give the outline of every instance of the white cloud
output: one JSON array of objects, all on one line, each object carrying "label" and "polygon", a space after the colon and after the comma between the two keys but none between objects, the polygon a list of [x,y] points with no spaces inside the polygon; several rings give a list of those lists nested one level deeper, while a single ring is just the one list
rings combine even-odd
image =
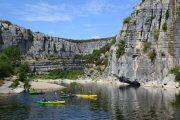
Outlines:
[{"label": "white cloud", "polygon": [[36,21],[55,22],[66,21],[70,21],[78,17],[86,17],[94,15],[94,16],[101,15],[105,13],[107,13],[118,12],[129,8],[132,7],[130,4],[125,5],[121,5],[118,0],[115,3],[117,2],[117,4],[112,3],[111,0],[87,0],[84,2],[81,3],[83,4],[68,4],[67,2],[63,3],[59,3],[55,4],[44,2],[37,2],[37,4],[26,4],[25,7],[16,8],[15,5],[13,10],[14,11],[12,11],[14,15],[16,15],[23,20],[28,21]]},{"label": "white cloud", "polygon": [[54,22],[63,21],[67,21],[71,20],[71,17],[68,15],[63,13],[63,12],[65,9],[64,5],[59,6],[55,5],[53,5],[45,3],[40,3],[35,5],[29,4],[27,4],[24,12],[21,12],[22,16],[22,20],[23,19],[27,21],[41,21]]}]

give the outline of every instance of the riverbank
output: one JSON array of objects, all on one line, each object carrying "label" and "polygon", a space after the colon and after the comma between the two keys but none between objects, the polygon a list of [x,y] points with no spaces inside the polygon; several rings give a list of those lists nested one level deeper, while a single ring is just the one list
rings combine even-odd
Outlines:
[{"label": "riverbank", "polygon": [[31,88],[32,89],[40,91],[45,91],[43,92],[48,91],[52,91],[61,90],[65,88],[64,86],[52,83],[49,82],[44,80],[45,81],[35,81],[37,82],[34,81],[30,82]]},{"label": "riverbank", "polygon": [[[80,78],[76,80],[64,79],[54,79],[56,80],[50,79],[45,79],[47,80],[41,79],[37,79],[30,82],[31,88],[32,89],[38,90],[41,91],[53,91],[65,89],[65,87],[60,84],[70,84],[75,82],[81,84],[87,84],[94,83],[102,85],[109,85],[113,86],[118,87],[128,86],[128,84],[120,82],[114,77],[108,77],[104,78],[102,77],[98,77],[96,78]],[[180,86],[179,83],[175,82],[170,80],[170,81],[165,82],[163,83],[155,81],[151,81],[140,84],[142,85],[140,86],[147,89],[152,88],[158,88],[167,90],[169,89],[173,89],[180,90]],[[0,93],[20,93],[24,91],[23,83],[20,83],[20,84],[17,88],[13,89],[9,86],[12,84],[12,81],[4,81],[4,83],[0,88]]]},{"label": "riverbank", "polygon": [[24,90],[24,84],[21,82],[19,82],[19,85],[14,89],[10,87],[13,82],[11,81],[3,81],[3,83],[0,87],[0,93],[5,94],[19,93],[23,92]]}]

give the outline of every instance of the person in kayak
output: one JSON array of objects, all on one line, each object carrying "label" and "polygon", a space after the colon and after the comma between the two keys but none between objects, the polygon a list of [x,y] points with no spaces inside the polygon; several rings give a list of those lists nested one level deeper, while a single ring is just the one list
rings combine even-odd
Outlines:
[{"label": "person in kayak", "polygon": [[46,102],[47,100],[44,96],[42,99],[43,102]]}]

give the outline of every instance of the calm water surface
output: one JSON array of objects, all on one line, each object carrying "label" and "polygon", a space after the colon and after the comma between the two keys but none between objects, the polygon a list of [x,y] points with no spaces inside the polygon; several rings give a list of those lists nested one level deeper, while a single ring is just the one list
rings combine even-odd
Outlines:
[{"label": "calm water surface", "polygon": [[[42,95],[32,96],[24,93],[16,95],[8,95],[0,94],[0,120],[180,120],[180,95],[175,95],[179,92],[172,90],[171,91],[156,89],[132,88],[133,87],[114,87],[111,85],[102,85],[89,84],[85,85],[72,85],[68,87],[65,91],[74,91],[77,93],[87,93],[91,92],[99,95],[97,100],[85,100],[77,98],[67,99],[66,101],[66,105],[60,106],[38,106],[36,101],[40,100],[43,96]],[[53,93],[46,93],[44,96],[49,100],[53,100],[59,97]]]}]

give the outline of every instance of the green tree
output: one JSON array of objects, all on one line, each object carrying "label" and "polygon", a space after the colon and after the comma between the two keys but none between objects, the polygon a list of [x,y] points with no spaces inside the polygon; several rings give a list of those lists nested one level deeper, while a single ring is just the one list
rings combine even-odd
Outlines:
[{"label": "green tree", "polygon": [[126,42],[122,41],[121,42],[118,46],[118,48],[116,52],[116,57],[119,58],[125,53],[125,43]]},{"label": "green tree", "polygon": [[14,45],[9,47],[8,47],[3,50],[3,54],[5,54],[10,61],[15,62],[21,59],[20,49],[16,46]]}]

